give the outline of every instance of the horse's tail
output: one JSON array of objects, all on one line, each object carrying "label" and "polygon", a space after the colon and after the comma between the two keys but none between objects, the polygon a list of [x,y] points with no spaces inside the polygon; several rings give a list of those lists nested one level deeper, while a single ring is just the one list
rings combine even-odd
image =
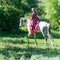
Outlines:
[{"label": "horse's tail", "polygon": [[47,23],[47,33],[50,32],[48,33],[52,32],[50,30],[50,25],[51,24]]},{"label": "horse's tail", "polygon": [[46,25],[46,39],[47,41],[47,36],[48,30],[47,23]]},{"label": "horse's tail", "polygon": [[46,31],[46,41],[48,37],[47,34],[50,33],[50,25],[51,24],[47,23],[45,29],[46,27],[45,31],[46,29],[45,33]]}]

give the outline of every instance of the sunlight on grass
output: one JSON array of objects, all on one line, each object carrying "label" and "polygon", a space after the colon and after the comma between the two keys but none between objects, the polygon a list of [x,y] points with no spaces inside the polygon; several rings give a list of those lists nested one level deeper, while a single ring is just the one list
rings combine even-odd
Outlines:
[{"label": "sunlight on grass", "polygon": [[[27,38],[26,37],[24,38],[18,38],[6,37],[1,38],[0,36],[0,46],[1,44],[0,48],[1,48],[5,46],[11,46],[9,45],[16,46],[27,46]],[[38,46],[40,46],[44,47],[46,43],[46,41],[43,39],[37,39]],[[32,46],[30,47],[35,46],[35,42],[33,38],[29,40],[29,46]],[[56,46],[60,46],[60,39],[54,39],[54,45]],[[48,44],[48,46],[52,46],[51,45],[49,38],[47,42]],[[24,42],[24,43],[23,44],[23,42]]]},{"label": "sunlight on grass", "polygon": [[31,60],[59,60],[59,56],[53,57],[45,57],[42,55],[32,55]]}]

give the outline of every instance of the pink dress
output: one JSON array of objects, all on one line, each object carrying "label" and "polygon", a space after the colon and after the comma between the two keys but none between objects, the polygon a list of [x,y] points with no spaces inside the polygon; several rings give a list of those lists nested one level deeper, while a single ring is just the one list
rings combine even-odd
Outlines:
[{"label": "pink dress", "polygon": [[33,10],[32,15],[30,18],[30,34],[33,34],[37,32],[39,23],[40,21],[38,17],[37,16],[36,12],[34,11]]}]

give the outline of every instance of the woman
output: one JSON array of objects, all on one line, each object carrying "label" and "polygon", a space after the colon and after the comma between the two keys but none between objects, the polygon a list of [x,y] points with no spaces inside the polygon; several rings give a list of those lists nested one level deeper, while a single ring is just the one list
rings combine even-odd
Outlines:
[{"label": "woman", "polygon": [[32,34],[36,33],[37,29],[38,29],[38,25],[40,21],[35,10],[35,8],[32,8],[32,14],[30,18],[30,34]]}]

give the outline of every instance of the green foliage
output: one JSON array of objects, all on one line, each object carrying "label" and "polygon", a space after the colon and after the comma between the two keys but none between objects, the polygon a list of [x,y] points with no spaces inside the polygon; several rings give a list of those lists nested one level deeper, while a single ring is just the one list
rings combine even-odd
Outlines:
[{"label": "green foliage", "polygon": [[59,27],[58,22],[54,21],[52,21],[51,24],[51,28],[55,30],[58,30]]},{"label": "green foliage", "polygon": [[14,6],[19,9],[21,8],[21,0],[10,0],[9,3],[9,4]]},{"label": "green foliage", "polygon": [[32,7],[37,7],[37,1],[39,0],[27,0],[29,6]]},{"label": "green foliage", "polygon": [[[47,13],[46,18],[50,20],[51,24],[51,27],[56,30],[60,28],[58,26],[60,23],[60,7],[59,3],[60,5],[59,0],[46,0],[46,6],[45,4],[46,9],[45,7],[45,12]],[[54,24],[55,24],[55,25],[54,26]]]},{"label": "green foliage", "polygon": [[[22,2],[21,7],[22,10],[23,8],[24,14],[24,16],[26,12],[27,14],[30,10],[30,9],[29,5]],[[26,1],[26,3],[27,3],[27,2]]]},{"label": "green foliage", "polygon": [[[47,18],[45,20],[49,22],[50,22],[51,26],[51,28],[55,30],[59,30],[60,25],[59,27],[60,23],[60,0],[45,0],[40,2],[38,1],[40,0],[0,0],[0,22],[1,20],[0,25],[0,30],[5,30],[12,31],[16,31],[18,28],[19,22],[19,18],[25,16],[26,18],[30,18],[31,12],[31,8],[34,7],[37,9],[37,12],[40,18]],[[45,12],[46,13],[48,13],[44,16],[43,16]],[[14,21],[14,23],[10,23],[13,21]],[[43,2],[45,1],[45,3]],[[8,8],[7,6],[8,4]],[[13,17],[14,17],[14,18],[13,19]],[[4,21],[4,22],[3,23],[3,21]],[[16,22],[15,23],[15,21],[16,21]],[[54,25],[54,23],[55,23],[55,24]],[[14,27],[14,25],[15,25],[15,26]],[[3,26],[5,27],[2,27]],[[7,28],[6,29],[6,27],[7,27]]]},{"label": "green foliage", "polygon": [[8,60],[7,57],[3,56],[5,55],[0,54],[0,60]]},{"label": "green foliage", "polygon": [[23,17],[23,11],[18,9],[13,6],[4,5],[6,6],[2,5],[0,5],[0,30],[9,31],[16,31],[19,27],[19,20],[22,15]]},{"label": "green foliage", "polygon": [[36,8],[38,15],[40,16],[45,13],[44,8],[44,6],[40,6]]},{"label": "green foliage", "polygon": [[37,3],[38,5],[37,1],[39,0],[23,0],[20,2],[22,2],[21,6],[25,13],[29,13],[30,12],[32,7],[37,7],[38,6]]},{"label": "green foliage", "polygon": [[0,18],[1,16],[0,22],[1,20],[0,25],[0,30],[8,31],[12,31],[12,32],[16,31],[19,27],[18,24],[19,26],[19,21],[20,17],[22,17],[27,14],[30,13],[32,7],[37,7],[37,1],[35,0],[29,1],[31,0],[1,0],[0,3]]}]

